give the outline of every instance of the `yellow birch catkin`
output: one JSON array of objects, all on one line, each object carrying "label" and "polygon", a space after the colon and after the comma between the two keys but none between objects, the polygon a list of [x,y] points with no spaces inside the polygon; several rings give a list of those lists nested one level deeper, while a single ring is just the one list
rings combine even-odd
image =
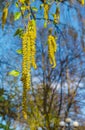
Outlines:
[{"label": "yellow birch catkin", "polygon": [[35,61],[36,51],[36,46],[35,45],[36,41],[35,43],[36,37],[36,25],[35,20],[31,20],[28,25],[29,27],[28,26],[28,31],[30,39],[31,53],[31,64],[33,68],[34,66],[34,69],[37,69],[36,60]]},{"label": "yellow birch catkin", "polygon": [[85,0],[81,0],[81,4],[84,5],[85,4]]},{"label": "yellow birch catkin", "polygon": [[60,12],[58,8],[57,7],[55,14],[53,15],[54,19],[54,24],[58,24],[59,22],[60,16]]},{"label": "yellow birch catkin", "polygon": [[47,23],[49,10],[49,5],[46,3],[45,2],[43,8],[44,6],[44,18],[45,20],[44,27],[47,27]]},{"label": "yellow birch catkin", "polygon": [[22,107],[23,111],[22,109],[24,119],[27,119],[27,103],[26,96],[27,98],[27,93],[30,89],[31,85],[31,65],[36,69],[37,67],[35,59],[36,51],[35,41],[36,39],[36,25],[34,20],[30,20],[28,24],[28,29],[26,31],[23,35],[22,40],[22,50],[23,54],[22,67],[22,74],[23,90],[23,94],[22,103]]},{"label": "yellow birch catkin", "polygon": [[51,34],[49,34],[48,37],[48,51],[49,61],[52,66],[52,68],[55,68],[56,66],[56,62],[55,55],[57,48],[56,40],[54,36]]},{"label": "yellow birch catkin", "polygon": [[2,17],[2,27],[3,29],[6,22],[8,14],[8,8],[6,6],[3,10]]},{"label": "yellow birch catkin", "polygon": [[49,5],[45,3],[44,6],[44,17],[47,21],[48,17]]},{"label": "yellow birch catkin", "polygon": [[27,76],[27,32],[23,35],[22,40],[22,50],[23,54],[22,67],[22,74],[23,88],[23,92],[22,103],[22,107],[23,111],[22,109],[24,119],[27,119],[27,108],[26,103],[27,105],[26,101],[27,91],[27,86],[28,88],[27,84],[27,80],[26,82]]}]

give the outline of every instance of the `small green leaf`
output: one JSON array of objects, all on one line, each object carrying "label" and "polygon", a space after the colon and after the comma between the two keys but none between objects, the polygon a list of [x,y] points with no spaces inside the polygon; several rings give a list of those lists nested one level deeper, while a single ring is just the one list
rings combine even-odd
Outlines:
[{"label": "small green leaf", "polygon": [[20,72],[16,70],[11,70],[13,71],[9,72],[10,77],[11,76],[18,77],[20,73]]},{"label": "small green leaf", "polygon": [[47,21],[45,21],[44,24],[44,28],[47,28]]},{"label": "small green leaf", "polygon": [[18,36],[17,35],[21,36],[23,33],[23,29],[22,28],[18,28],[15,33],[14,36]]},{"label": "small green leaf", "polygon": [[15,3],[15,4],[18,9],[18,2]]},{"label": "small green leaf", "polygon": [[26,8],[27,7],[23,6],[22,5],[21,10],[25,11],[23,10],[26,10]]},{"label": "small green leaf", "polygon": [[44,6],[44,4],[41,4],[40,7],[41,10]]},{"label": "small green leaf", "polygon": [[32,10],[36,12],[39,10],[35,7],[32,7]]},{"label": "small green leaf", "polygon": [[19,54],[22,54],[22,49],[18,49],[16,52]]},{"label": "small green leaf", "polygon": [[19,19],[21,16],[21,12],[16,12],[14,15],[14,19],[15,21]]},{"label": "small green leaf", "polygon": [[3,102],[5,99],[3,96],[0,96],[0,102]]}]

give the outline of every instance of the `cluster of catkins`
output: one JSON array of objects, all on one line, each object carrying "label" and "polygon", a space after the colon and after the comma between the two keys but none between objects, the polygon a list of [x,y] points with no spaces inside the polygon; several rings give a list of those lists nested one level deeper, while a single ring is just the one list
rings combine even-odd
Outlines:
[{"label": "cluster of catkins", "polygon": [[[35,56],[36,58],[36,24],[35,19],[34,21],[33,19],[29,21],[27,30],[26,31],[23,35],[22,40],[22,50],[23,54],[22,67],[22,73],[23,89],[23,97],[22,101],[23,113],[24,118],[27,119],[27,103],[26,99],[27,95],[27,91],[30,90],[31,82],[31,67],[34,67],[34,69],[37,69],[36,60]],[[48,49],[49,61],[52,66],[52,68],[55,68],[56,66],[55,51],[56,53],[57,47],[55,37],[51,34],[49,34],[48,37]]]}]

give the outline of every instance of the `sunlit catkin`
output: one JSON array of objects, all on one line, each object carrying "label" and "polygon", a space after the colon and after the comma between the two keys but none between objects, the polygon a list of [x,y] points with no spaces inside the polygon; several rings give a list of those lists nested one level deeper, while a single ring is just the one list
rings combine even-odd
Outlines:
[{"label": "sunlit catkin", "polygon": [[57,49],[56,41],[54,36],[50,34],[48,37],[48,51],[49,61],[52,66],[53,69],[54,67],[55,69],[56,65],[55,53]]},{"label": "sunlit catkin", "polygon": [[22,75],[23,87],[23,91],[22,104],[22,110],[24,119],[27,119],[27,110],[26,105],[27,103],[26,102],[27,88],[28,88],[26,78],[27,80],[27,32],[25,33],[24,34],[22,38],[22,50],[23,54],[22,67]]},{"label": "sunlit catkin", "polygon": [[85,4],[85,0],[81,0],[81,4],[84,5]]},{"label": "sunlit catkin", "polygon": [[48,17],[49,5],[45,3],[44,6],[44,17],[47,21]]},{"label": "sunlit catkin", "polygon": [[54,24],[58,24],[59,23],[60,15],[60,11],[57,7],[55,14],[53,16],[54,20]]},{"label": "sunlit catkin", "polygon": [[22,76],[23,88],[23,92],[22,105],[23,111],[22,109],[24,119],[27,119],[27,103],[26,96],[27,98],[27,93],[30,89],[31,83],[31,66],[32,66],[36,69],[37,67],[35,59],[36,51],[35,41],[36,39],[36,25],[34,20],[30,20],[28,24],[28,27],[26,31],[23,35],[22,40],[22,50],[23,54],[22,67]]},{"label": "sunlit catkin", "polygon": [[2,17],[2,28],[4,28],[4,24],[5,25],[8,14],[8,8],[6,6],[3,10]]},{"label": "sunlit catkin", "polygon": [[36,70],[37,67],[35,59],[36,53],[36,46],[35,45],[36,41],[35,43],[36,37],[36,25],[35,20],[31,20],[28,25],[28,31],[30,40],[31,54],[31,62],[32,68],[33,66]]},{"label": "sunlit catkin", "polygon": [[44,27],[47,27],[47,23],[49,10],[49,5],[46,3],[45,2],[43,8],[44,6],[44,18],[45,20]]}]

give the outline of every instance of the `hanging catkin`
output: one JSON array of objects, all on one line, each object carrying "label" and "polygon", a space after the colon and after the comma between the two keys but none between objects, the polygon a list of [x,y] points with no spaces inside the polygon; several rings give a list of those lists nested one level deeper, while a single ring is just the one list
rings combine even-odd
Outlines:
[{"label": "hanging catkin", "polygon": [[23,111],[22,109],[24,119],[27,119],[27,103],[26,96],[27,98],[27,93],[30,89],[31,83],[31,66],[32,66],[36,69],[37,67],[35,59],[36,51],[35,41],[36,39],[36,25],[35,20],[30,20],[28,24],[28,28],[24,34],[23,33],[22,44],[23,59],[22,62],[22,74],[23,90],[23,94],[22,105]]},{"label": "hanging catkin", "polygon": [[36,49],[35,43],[37,42],[35,42],[36,38],[36,25],[35,20],[31,20],[29,23],[28,27],[28,31],[30,39],[30,43],[31,51],[31,62],[32,68],[33,66],[36,70],[37,66],[35,61]]},{"label": "hanging catkin", "polygon": [[57,46],[55,38],[53,35],[49,34],[48,39],[48,51],[49,61],[52,66],[53,69],[54,67],[55,69],[56,65],[55,52],[56,52],[57,48]]}]

